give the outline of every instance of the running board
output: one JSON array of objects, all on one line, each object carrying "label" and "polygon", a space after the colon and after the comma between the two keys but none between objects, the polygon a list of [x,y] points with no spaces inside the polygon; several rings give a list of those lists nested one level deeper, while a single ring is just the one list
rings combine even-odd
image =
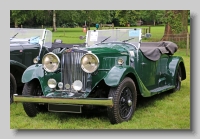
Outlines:
[{"label": "running board", "polygon": [[152,95],[161,93],[171,89],[175,88],[175,86],[171,86],[167,85],[168,86],[159,87],[155,89],[151,90],[150,89],[151,95]]}]

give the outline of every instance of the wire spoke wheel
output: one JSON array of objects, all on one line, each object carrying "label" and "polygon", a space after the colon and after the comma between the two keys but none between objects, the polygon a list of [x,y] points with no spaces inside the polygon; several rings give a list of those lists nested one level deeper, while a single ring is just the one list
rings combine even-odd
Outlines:
[{"label": "wire spoke wheel", "polygon": [[130,89],[126,87],[126,89],[125,87],[121,94],[119,104],[119,110],[121,118],[126,119],[129,115],[132,110],[132,105],[133,97],[132,93]]},{"label": "wire spoke wheel", "polygon": [[111,123],[114,124],[120,123],[125,121],[129,121],[132,117],[134,113],[136,107],[137,95],[135,84],[131,78],[127,77],[118,85],[120,86],[116,87],[113,87],[111,88],[108,96],[113,98],[113,107],[107,107],[108,117]]}]

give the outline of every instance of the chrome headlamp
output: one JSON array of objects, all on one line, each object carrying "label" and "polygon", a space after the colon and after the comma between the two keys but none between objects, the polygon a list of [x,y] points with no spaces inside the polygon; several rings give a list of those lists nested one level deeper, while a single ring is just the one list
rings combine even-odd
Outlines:
[{"label": "chrome headlamp", "polygon": [[81,67],[83,70],[84,71],[87,73],[92,73],[96,71],[99,66],[99,59],[98,58],[95,54],[89,53],[85,54],[81,59]]},{"label": "chrome headlamp", "polygon": [[59,57],[55,54],[51,52],[48,53],[43,56],[42,63],[44,69],[48,72],[53,72],[57,70],[59,66],[60,62],[60,61]]}]

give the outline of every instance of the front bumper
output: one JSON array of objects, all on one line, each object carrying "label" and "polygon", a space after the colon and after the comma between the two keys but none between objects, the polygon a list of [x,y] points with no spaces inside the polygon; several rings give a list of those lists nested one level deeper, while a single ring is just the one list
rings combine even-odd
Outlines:
[{"label": "front bumper", "polygon": [[14,102],[22,102],[39,103],[44,103],[61,104],[71,104],[88,105],[95,105],[104,106],[108,106],[112,107],[113,105],[113,101],[112,97],[108,98],[68,98],[56,97],[52,97],[36,96],[26,96],[14,94],[13,97]]}]

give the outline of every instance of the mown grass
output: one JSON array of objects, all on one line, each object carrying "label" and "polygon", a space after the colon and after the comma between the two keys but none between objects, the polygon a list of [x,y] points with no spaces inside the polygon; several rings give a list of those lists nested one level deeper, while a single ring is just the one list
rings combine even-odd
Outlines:
[{"label": "mown grass", "polygon": [[[187,76],[186,80],[182,81],[182,86],[181,90],[174,93],[170,91],[153,96],[149,98],[138,98],[137,108],[132,119],[128,122],[121,123],[116,125],[111,125],[107,116],[106,111],[99,112],[93,111],[90,113],[75,114],[59,113],[53,113],[51,112],[38,114],[37,117],[31,118],[27,116],[23,109],[22,103],[15,103],[11,104],[10,109],[10,128],[13,129],[190,129],[190,56],[186,56],[186,49],[179,49],[174,55],[182,56],[184,60],[186,69]],[[66,37],[63,37],[65,43],[66,42],[79,43],[76,38],[83,34],[82,29],[74,29],[77,31],[72,31],[73,29],[66,29]],[[53,38],[61,37],[63,33],[62,31],[53,33]],[[68,41],[69,38],[72,41]]]}]

